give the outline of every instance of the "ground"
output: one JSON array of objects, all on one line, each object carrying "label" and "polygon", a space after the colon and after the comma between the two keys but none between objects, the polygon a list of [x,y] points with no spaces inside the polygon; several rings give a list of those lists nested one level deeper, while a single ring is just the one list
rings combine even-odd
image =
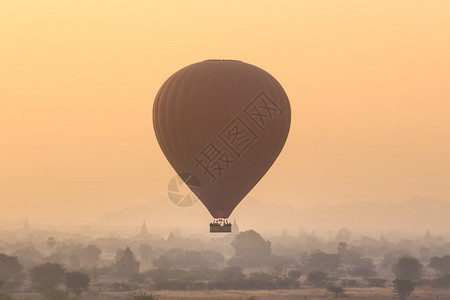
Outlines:
[{"label": "ground", "polygon": [[[212,290],[214,291],[158,291],[152,293],[159,296],[159,300],[248,300],[298,300],[335,299],[332,294],[323,289],[301,289],[297,290],[243,291],[230,290],[226,291]],[[391,286],[388,288],[352,288],[346,289],[346,298],[340,298],[338,299],[361,300],[373,300],[400,299],[393,294]],[[408,299],[450,299],[450,290],[441,290],[425,288],[419,288],[414,291]],[[84,295],[79,299],[94,300],[104,300],[108,299],[115,300],[130,299],[131,292],[116,292],[112,293],[103,293],[97,296],[91,295]],[[24,293],[13,295],[16,300],[41,300],[42,298],[36,293]]]}]

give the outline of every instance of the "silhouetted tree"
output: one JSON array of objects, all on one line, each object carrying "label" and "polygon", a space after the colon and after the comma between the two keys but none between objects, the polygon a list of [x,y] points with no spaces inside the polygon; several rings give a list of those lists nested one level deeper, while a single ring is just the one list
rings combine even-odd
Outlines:
[{"label": "silhouetted tree", "polygon": [[365,281],[366,281],[368,286],[371,287],[385,287],[385,285],[387,281],[387,279],[379,278],[366,278]]},{"label": "silhouetted tree", "polygon": [[89,245],[89,246],[82,248],[80,253],[80,257],[83,262],[84,266],[92,266],[96,265],[100,258],[100,256],[102,252],[97,246],[93,245]]},{"label": "silhouetted tree", "polygon": [[17,257],[5,255],[0,253],[0,290],[10,292],[15,290],[20,287],[23,282],[25,278],[25,274],[23,272],[23,268],[19,261],[18,261]]},{"label": "silhouetted tree", "polygon": [[242,271],[242,269],[236,266],[232,266],[222,270],[221,270],[209,284],[210,288],[217,289],[240,289],[246,276]]},{"label": "silhouetted tree", "polygon": [[15,251],[10,255],[15,256],[16,256],[20,262],[24,264],[26,266],[28,262],[34,264],[34,262],[39,260],[42,258],[42,254],[36,250],[32,244],[30,243],[29,245],[23,248],[19,249]]},{"label": "silhouetted tree", "polygon": [[400,278],[398,278],[393,281],[393,285],[394,287],[393,292],[401,297],[402,300],[405,300],[407,296],[408,296],[413,292],[415,288],[415,284],[412,280]]},{"label": "silhouetted tree", "polygon": [[173,260],[166,255],[163,254],[158,257],[152,260],[152,263],[154,267],[166,269],[173,267]]},{"label": "silhouetted tree", "polygon": [[354,276],[367,277],[373,277],[377,275],[377,273],[373,268],[369,267],[355,267],[350,270],[350,275]]},{"label": "silhouetted tree", "polygon": [[272,250],[270,241],[266,241],[262,238],[260,234],[252,230],[248,230],[250,231],[245,231],[238,234],[234,239],[231,244],[233,247],[237,256],[243,255],[247,255],[266,256],[270,255]]},{"label": "silhouetted tree", "polygon": [[296,280],[298,280],[299,277],[300,279],[301,273],[301,272],[297,270],[290,270],[288,273],[288,277],[290,277]]},{"label": "silhouetted tree", "polygon": [[89,285],[90,279],[88,275],[88,274],[82,272],[76,271],[74,272],[70,272],[66,273],[65,279],[65,283],[68,290],[74,293],[79,297],[80,295],[83,291],[87,291]]},{"label": "silhouetted tree", "polygon": [[54,289],[46,290],[41,292],[47,299],[56,300],[69,300],[67,291],[66,291],[62,289],[56,288]]},{"label": "silhouetted tree", "polygon": [[7,294],[3,293],[0,292],[0,300],[13,300],[15,299],[11,296]]},{"label": "silhouetted tree", "polygon": [[271,275],[263,272],[253,272],[255,273],[250,273],[247,278],[243,281],[243,288],[245,289],[260,290],[267,289],[271,289],[275,287],[274,276]]},{"label": "silhouetted tree", "polygon": [[212,250],[205,250],[200,254],[210,262],[210,264],[215,265],[224,262],[225,258],[223,254],[219,252]]},{"label": "silhouetted tree", "polygon": [[174,267],[183,268],[206,267],[210,266],[210,262],[203,256],[201,252],[193,250],[184,250],[177,248],[173,248],[165,253],[172,261]]},{"label": "silhouetted tree", "polygon": [[403,250],[401,251],[392,251],[383,253],[383,259],[381,263],[381,266],[384,267],[391,267],[398,262],[399,258],[406,256],[408,257],[412,256],[409,253],[409,252]]},{"label": "silhouetted tree", "polygon": [[286,273],[289,267],[297,264],[297,262],[295,258],[286,256],[279,256],[271,255],[269,261],[272,267],[273,273],[279,275],[283,272]]},{"label": "silhouetted tree", "polygon": [[309,265],[314,269],[319,269],[325,271],[329,271],[333,272],[337,270],[341,263],[341,258],[340,260],[339,254],[328,254],[321,251],[318,251],[311,254],[309,260]]},{"label": "silhouetted tree", "polygon": [[397,263],[393,265],[392,270],[396,276],[396,277],[401,278],[416,280],[420,278],[422,272],[423,266],[419,261],[418,259],[412,257],[404,256],[399,259]]},{"label": "silhouetted tree", "polygon": [[450,274],[444,274],[439,277],[435,278],[432,283],[433,288],[434,287],[447,289],[450,288]]},{"label": "silhouetted tree", "polygon": [[352,233],[351,231],[346,228],[341,228],[336,235],[335,240],[339,242],[346,242],[350,241],[350,240]]},{"label": "silhouetted tree", "polygon": [[234,257],[229,260],[227,264],[242,267],[258,267],[266,264],[267,260],[270,256],[272,251],[270,241],[266,241],[262,238],[260,234],[252,230],[239,233],[234,239],[231,244],[235,251]]},{"label": "silhouetted tree", "polygon": [[80,258],[78,254],[73,253],[73,254],[70,255],[68,259],[68,262],[71,267],[76,269],[80,267],[80,262],[81,264]]},{"label": "silhouetted tree", "polygon": [[131,295],[133,300],[156,300],[160,298],[152,293],[144,291],[139,291],[135,293],[134,293]]},{"label": "silhouetted tree", "polygon": [[344,290],[341,286],[337,286],[332,284],[330,284],[326,286],[326,288],[327,290],[335,295],[335,299],[338,299],[339,296],[345,296],[344,291]]},{"label": "silhouetted tree", "polygon": [[139,257],[144,261],[148,261],[153,255],[153,251],[152,247],[148,244],[141,244],[139,247]]},{"label": "silhouetted tree", "polygon": [[233,266],[231,266],[220,271],[220,272],[217,276],[218,279],[221,280],[227,280],[231,279],[238,280],[242,280],[246,277],[241,268]]},{"label": "silhouetted tree", "polygon": [[307,278],[307,282],[311,284],[313,286],[317,288],[318,287],[322,287],[326,285],[328,278],[328,274],[325,272],[320,270],[316,270],[318,271],[315,271],[308,273]]},{"label": "silhouetted tree", "polygon": [[116,263],[118,273],[125,276],[129,276],[133,274],[139,273],[139,263],[135,258],[133,253],[128,246],[123,253],[122,257],[119,258]]},{"label": "silhouetted tree", "polygon": [[38,265],[31,269],[30,274],[30,279],[34,288],[38,291],[43,292],[55,289],[64,282],[64,278],[65,272],[64,268],[60,264],[46,263],[44,264]]},{"label": "silhouetted tree", "polygon": [[430,259],[429,266],[437,271],[441,273],[450,273],[450,255],[445,255],[441,257],[433,257]]},{"label": "silhouetted tree", "polygon": [[62,253],[53,253],[48,256],[43,258],[42,261],[44,263],[54,263],[63,264],[64,258],[64,254]]}]

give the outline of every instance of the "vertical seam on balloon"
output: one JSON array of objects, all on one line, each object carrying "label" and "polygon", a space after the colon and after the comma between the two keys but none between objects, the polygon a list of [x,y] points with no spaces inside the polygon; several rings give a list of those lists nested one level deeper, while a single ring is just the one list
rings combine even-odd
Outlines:
[{"label": "vertical seam on balloon", "polygon": [[165,155],[167,151],[166,141],[165,143],[165,137],[162,135],[160,126],[159,126],[158,122],[161,122],[161,99],[168,89],[169,89],[173,82],[173,79],[180,75],[180,74],[182,70],[180,70],[174,74],[167,79],[163,84],[157,93],[153,108],[153,122],[154,128],[157,138],[160,143],[161,148],[163,148],[163,151]]},{"label": "vertical seam on balloon", "polygon": [[[167,117],[168,103],[167,103],[170,99],[173,88],[176,88],[177,81],[187,70],[191,66],[187,66],[180,71],[177,76],[174,77],[167,83],[171,86],[167,86],[167,89],[164,90],[165,101],[161,101],[160,113],[162,117],[162,124],[161,128],[167,128],[167,122],[168,118]],[[169,150],[169,146],[170,139],[167,134],[162,132],[161,136],[162,135],[166,149],[167,157],[171,166],[176,169],[176,159]]]}]

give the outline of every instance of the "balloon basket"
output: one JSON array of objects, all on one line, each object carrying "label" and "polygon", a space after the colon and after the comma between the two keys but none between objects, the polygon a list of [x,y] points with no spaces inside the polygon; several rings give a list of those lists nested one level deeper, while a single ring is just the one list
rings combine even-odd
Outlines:
[{"label": "balloon basket", "polygon": [[211,223],[210,224],[210,233],[217,233],[224,232],[228,233],[231,232],[231,225],[232,224],[228,223],[227,219],[213,219],[215,220]]}]

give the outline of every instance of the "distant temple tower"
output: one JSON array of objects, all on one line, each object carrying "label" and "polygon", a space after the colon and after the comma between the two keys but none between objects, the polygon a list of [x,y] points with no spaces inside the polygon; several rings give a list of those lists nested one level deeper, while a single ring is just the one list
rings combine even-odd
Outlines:
[{"label": "distant temple tower", "polygon": [[429,229],[428,229],[426,233],[423,238],[424,241],[427,242],[432,242],[433,240],[433,238]]},{"label": "distant temple tower", "polygon": [[135,237],[135,238],[142,239],[148,238],[150,235],[146,226],[145,220],[144,220],[142,225],[141,228],[140,232]]},{"label": "distant temple tower", "polygon": [[237,233],[235,234],[239,233],[239,227],[236,222],[236,219],[234,219],[231,229],[232,233]]},{"label": "distant temple tower", "polygon": [[23,226],[24,231],[28,231],[30,229],[30,225],[28,221],[27,216],[24,223],[24,228]]},{"label": "distant temple tower", "polygon": [[167,238],[167,241],[171,241],[176,239],[174,234],[172,230]]}]

